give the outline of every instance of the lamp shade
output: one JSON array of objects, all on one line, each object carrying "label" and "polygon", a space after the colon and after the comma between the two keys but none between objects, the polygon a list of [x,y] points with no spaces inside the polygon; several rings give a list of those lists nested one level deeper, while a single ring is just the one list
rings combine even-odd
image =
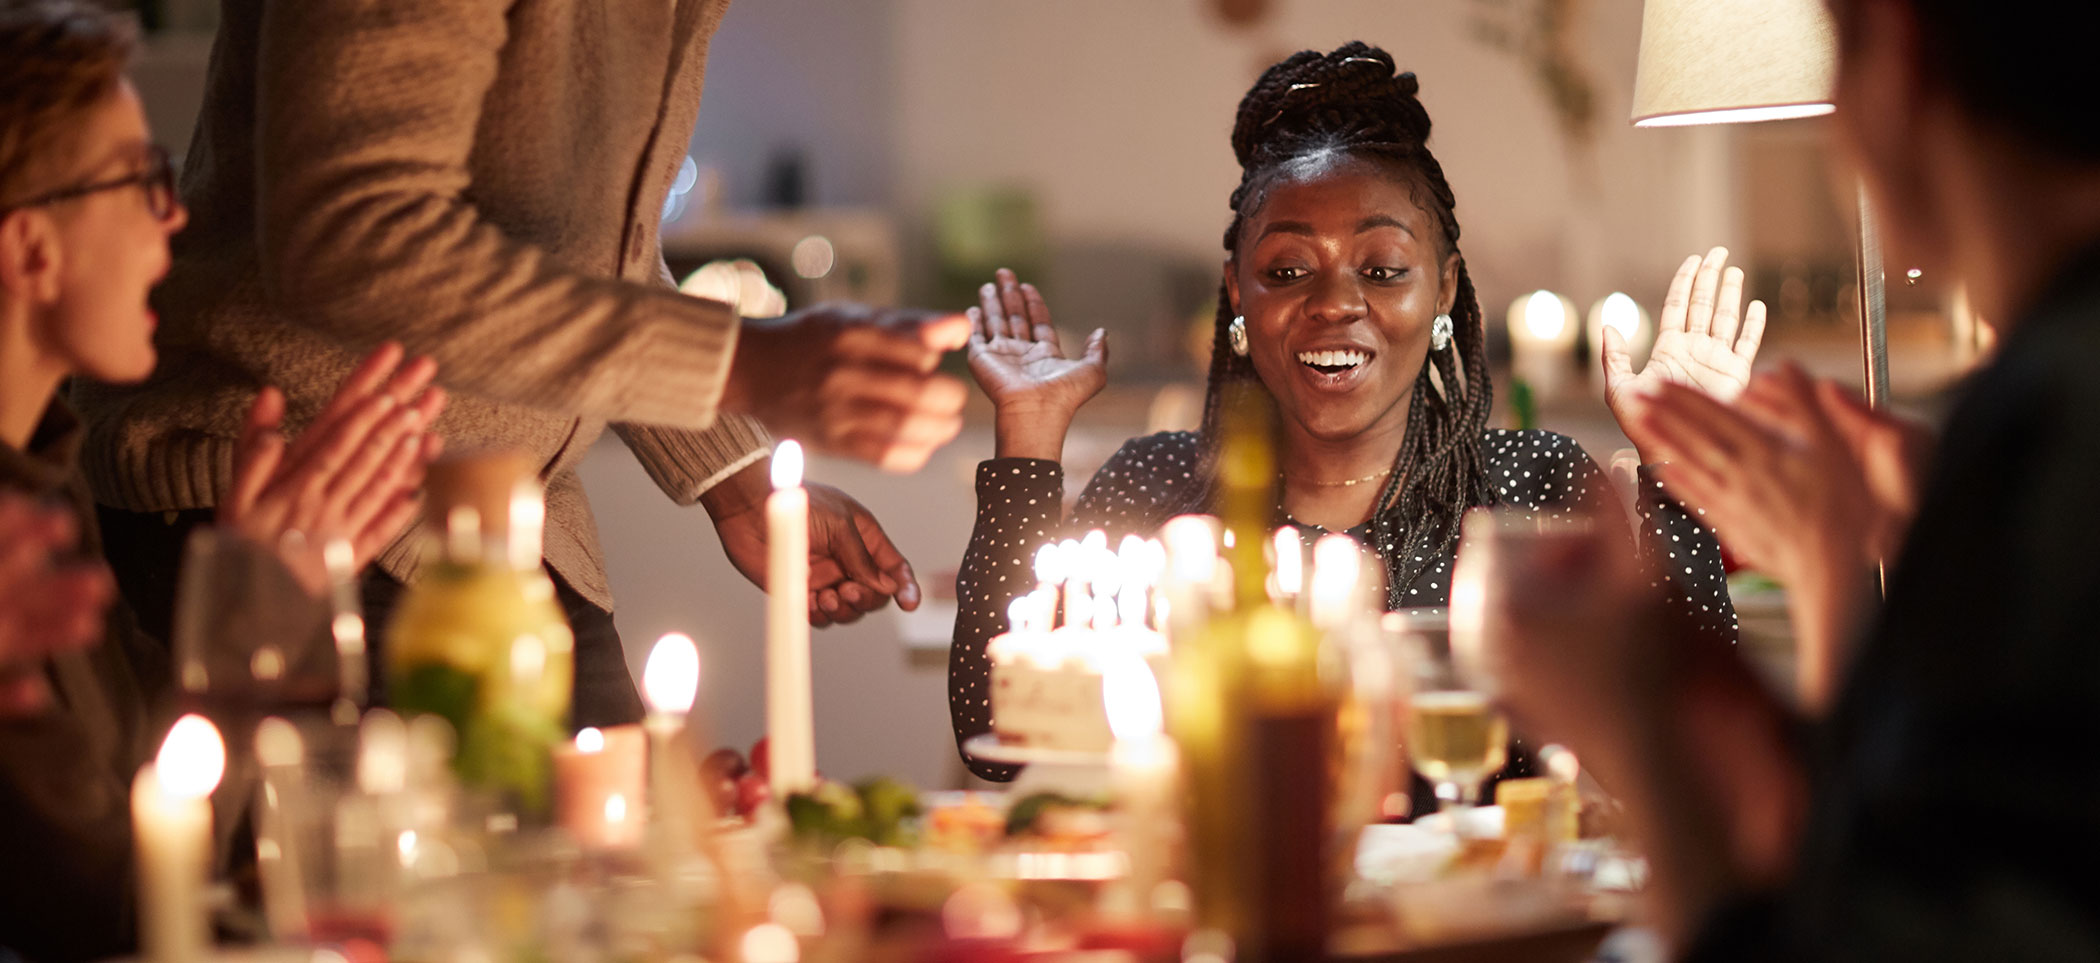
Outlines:
[{"label": "lamp shade", "polygon": [[1834,27],[1822,0],[1646,0],[1632,112],[1635,126],[1671,126],[1758,121],[1829,114],[1835,51]]}]

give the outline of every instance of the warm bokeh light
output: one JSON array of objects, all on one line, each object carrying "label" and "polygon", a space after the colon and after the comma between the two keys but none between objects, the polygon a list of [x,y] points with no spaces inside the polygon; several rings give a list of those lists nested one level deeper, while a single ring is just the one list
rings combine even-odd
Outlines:
[{"label": "warm bokeh light", "polygon": [[1186,584],[1207,584],[1212,580],[1218,560],[1218,540],[1210,519],[1203,516],[1183,515],[1170,520],[1163,529],[1162,535],[1173,579]]},{"label": "warm bokeh light", "polygon": [[1136,656],[1115,659],[1103,672],[1103,699],[1111,732],[1120,743],[1143,743],[1159,737],[1163,726],[1162,702],[1156,677],[1149,665]]},{"label": "warm bokeh light", "polygon": [[674,632],[663,635],[654,646],[645,665],[643,688],[645,697],[651,709],[660,713],[683,714],[690,711],[696,696],[701,668],[697,646],[688,635]]},{"label": "warm bokeh light", "polygon": [[773,453],[770,472],[772,484],[776,491],[801,486],[804,472],[804,454],[798,442],[791,440],[782,440],[777,445]]},{"label": "warm bokeh light", "polygon": [[226,760],[224,744],[217,727],[201,715],[188,714],[179,718],[171,728],[156,758],[155,776],[166,795],[183,798],[201,798],[209,795],[217,787],[224,772]]},{"label": "warm bokeh light", "polygon": [[1528,296],[1524,309],[1524,328],[1532,338],[1542,341],[1552,341],[1560,339],[1567,327],[1567,317],[1560,299],[1549,291],[1539,290]]},{"label": "warm bokeh light", "polygon": [[1357,597],[1358,583],[1362,576],[1362,555],[1358,542],[1346,535],[1334,533],[1322,537],[1315,543],[1311,598],[1312,616],[1316,624],[1331,625],[1346,620]]},{"label": "warm bokeh light", "polygon": [[1276,530],[1273,536],[1274,560],[1273,574],[1275,590],[1285,596],[1296,596],[1302,592],[1304,584],[1304,562],[1302,541],[1295,528],[1287,526]]},{"label": "warm bokeh light", "polygon": [[574,742],[577,752],[585,754],[595,754],[603,751],[605,747],[605,740],[602,731],[595,727],[586,727],[577,733]]}]

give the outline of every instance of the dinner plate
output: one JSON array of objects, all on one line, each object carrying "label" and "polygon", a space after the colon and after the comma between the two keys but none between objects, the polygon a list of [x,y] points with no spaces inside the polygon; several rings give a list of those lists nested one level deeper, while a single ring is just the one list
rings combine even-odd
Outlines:
[{"label": "dinner plate", "polygon": [[1011,745],[1001,742],[995,733],[985,733],[967,740],[963,744],[964,750],[974,757],[991,762],[1010,764],[1035,764],[1085,766],[1105,765],[1109,759],[1109,752],[1059,749]]}]

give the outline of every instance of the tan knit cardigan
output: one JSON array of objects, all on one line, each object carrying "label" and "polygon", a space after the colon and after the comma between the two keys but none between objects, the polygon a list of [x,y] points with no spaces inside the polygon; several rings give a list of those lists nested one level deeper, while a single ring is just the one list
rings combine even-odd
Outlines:
[{"label": "tan knit cardigan", "polygon": [[[548,563],[588,599],[611,608],[594,522],[573,468],[609,422],[671,498],[688,504],[725,475],[763,456],[768,440],[754,422],[716,415],[738,327],[726,306],[683,296],[670,287],[659,244],[660,211],[692,135],[708,45],[729,0],[227,0],[181,189],[193,221],[175,240],[175,267],[158,292],[160,364],[149,383],[128,389],[84,385],[76,402],[92,428],[83,459],[98,501],[126,510],[153,511],[213,506],[226,484],[242,414],[262,383],[286,390],[293,430],[310,420],[354,362],[386,338],[436,359],[452,403],[436,428],[454,450],[499,445],[527,449],[546,466]],[[378,560],[394,576],[414,578],[421,540],[404,533]]]}]

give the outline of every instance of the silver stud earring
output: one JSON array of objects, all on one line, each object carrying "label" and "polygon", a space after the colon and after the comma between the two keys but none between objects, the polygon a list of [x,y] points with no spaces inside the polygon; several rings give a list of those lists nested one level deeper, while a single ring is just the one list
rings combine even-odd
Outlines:
[{"label": "silver stud earring", "polygon": [[1435,316],[1431,329],[1431,349],[1437,351],[1442,351],[1448,348],[1451,343],[1453,330],[1453,323],[1451,317],[1446,313]]},{"label": "silver stud earring", "polygon": [[1243,357],[1249,354],[1249,343],[1243,316],[1235,316],[1228,327],[1228,337],[1231,348],[1234,354]]}]

